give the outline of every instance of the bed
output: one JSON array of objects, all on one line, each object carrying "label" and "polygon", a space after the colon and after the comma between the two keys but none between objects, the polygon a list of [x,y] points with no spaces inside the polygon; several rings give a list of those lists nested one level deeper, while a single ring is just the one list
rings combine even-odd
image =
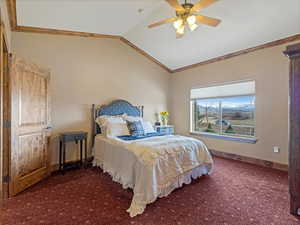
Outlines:
[{"label": "bed", "polygon": [[122,139],[117,136],[108,136],[95,121],[102,116],[115,116],[126,115],[130,117],[134,117],[141,118],[143,114],[143,107],[137,107],[124,100],[116,100],[110,104],[97,108],[93,104],[93,128],[92,132],[93,142],[93,152],[94,158],[93,165],[101,167],[103,171],[109,173],[114,181],[122,184],[124,189],[129,188],[133,190],[133,198],[130,206],[127,211],[131,217],[138,215],[143,213],[147,205],[153,202],[159,197],[163,197],[167,196],[175,189],[183,186],[183,184],[189,184],[192,180],[211,173],[213,166],[213,160],[206,146],[202,141],[193,138],[176,135],[152,135],[143,138],[130,140]]}]

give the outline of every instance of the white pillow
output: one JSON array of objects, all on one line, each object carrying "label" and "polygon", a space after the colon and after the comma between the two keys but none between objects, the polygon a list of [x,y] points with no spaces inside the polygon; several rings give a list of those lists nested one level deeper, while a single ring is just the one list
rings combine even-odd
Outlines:
[{"label": "white pillow", "polygon": [[149,121],[142,121],[142,125],[145,133],[147,134],[148,133],[154,133],[155,131],[152,125]]},{"label": "white pillow", "polygon": [[136,121],[143,121],[143,118],[141,117],[128,116],[127,114],[123,114],[123,116],[122,116],[125,121],[133,122]]},{"label": "white pillow", "polygon": [[96,118],[96,123],[100,126],[106,126],[108,122],[109,123],[120,123],[125,122],[122,115],[118,116],[113,116],[103,115],[105,116],[100,116]]},{"label": "white pillow", "polygon": [[106,127],[106,136],[109,137],[114,137],[121,136],[130,135],[127,125],[125,122],[121,122],[123,123],[108,123]]},{"label": "white pillow", "polygon": [[107,128],[107,125],[111,123],[123,123],[127,124],[126,123],[123,118],[122,115],[118,116],[114,116],[102,115],[104,116],[100,116],[96,118],[95,122],[99,125],[101,129],[101,133],[105,135],[106,137],[107,130],[106,132]]}]

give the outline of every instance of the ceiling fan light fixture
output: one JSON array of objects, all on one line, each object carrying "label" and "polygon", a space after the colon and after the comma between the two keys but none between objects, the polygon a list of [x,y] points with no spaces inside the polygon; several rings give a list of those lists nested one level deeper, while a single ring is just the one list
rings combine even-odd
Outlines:
[{"label": "ceiling fan light fixture", "polygon": [[183,20],[181,19],[176,19],[178,20],[174,21],[173,25],[176,30],[178,30],[183,24]]},{"label": "ceiling fan light fixture", "polygon": [[196,16],[194,15],[192,15],[187,18],[187,22],[189,25],[193,25],[196,24]]},{"label": "ceiling fan light fixture", "polygon": [[187,25],[191,31],[195,31],[200,24],[204,24],[209,26],[216,27],[221,21],[221,20],[214,18],[209,17],[200,15],[198,13],[201,9],[210,5],[214,3],[219,0],[200,0],[196,3],[188,3],[188,0],[184,0],[184,4],[180,4],[179,0],[165,0],[175,11],[175,16],[152,24],[147,27],[152,28],[168,23],[172,23],[176,31],[176,38],[180,38],[184,36],[185,28]]},{"label": "ceiling fan light fixture", "polygon": [[189,23],[189,27],[192,32],[193,31],[197,29],[198,27],[199,26],[195,23],[191,25]]},{"label": "ceiling fan light fixture", "polygon": [[176,28],[176,33],[182,35],[184,34],[185,27],[186,26],[182,25],[177,29]]}]

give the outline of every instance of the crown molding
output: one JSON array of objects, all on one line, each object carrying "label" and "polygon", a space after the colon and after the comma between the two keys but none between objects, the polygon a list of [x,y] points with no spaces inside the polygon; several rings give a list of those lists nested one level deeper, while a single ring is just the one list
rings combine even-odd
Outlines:
[{"label": "crown molding", "polygon": [[125,38],[123,37],[120,38],[121,41],[129,46],[142,55],[149,59],[153,62],[155,63],[165,70],[170,73],[174,72],[166,66],[150,55],[143,50],[138,47],[131,42]]},{"label": "crown molding", "polygon": [[94,38],[102,38],[117,39],[121,41],[132,48],[139,53],[158,65],[165,70],[170,73],[172,73],[172,70],[171,70],[153,57],[141,49],[125,38],[121,36],[115,35],[110,35],[93,33],[81,32],[64,30],[52,29],[36,27],[23,26],[19,26],[17,25],[14,31],[17,32],[35,33],[46,34],[58,35],[71,36],[83,37]]},{"label": "crown molding", "polygon": [[9,19],[11,30],[17,32],[41,33],[44,34],[60,35],[75,36],[93,38],[105,38],[118,39],[129,46],[133,49],[153,62],[169,73],[176,73],[192,69],[196,67],[213,63],[221,61],[238,56],[259,50],[279,45],[298,40],[300,40],[300,34],[298,34],[281,39],[270,42],[250,48],[238,51],[218,57],[190,65],[178,68],[173,70],[169,68],[160,62],[148,53],[141,49],[131,42],[124,37],[116,35],[112,35],[92,33],[63,30],[43,28],[38,27],[22,26],[18,26],[17,21],[16,0],[6,0]]},{"label": "crown molding", "polygon": [[84,37],[95,38],[101,38],[120,39],[121,37],[122,36],[114,35],[110,35],[93,33],[83,32],[73,31],[65,30],[53,29],[36,27],[24,26],[18,26],[17,24],[15,31],[16,32],[38,33],[57,35],[72,36]]},{"label": "crown molding", "polygon": [[117,35],[113,35],[101,34],[93,33],[81,32],[65,30],[53,29],[44,28],[38,27],[22,26],[18,26],[17,21],[16,0],[6,0],[7,6],[7,8],[11,30],[17,32],[39,33],[44,34],[60,35],[75,36],[93,38],[103,38],[118,39],[129,46],[140,54],[144,56],[162,68],[169,73],[172,73],[172,70],[167,67],[161,63],[156,59],[135,45],[125,38],[121,36]]},{"label": "crown molding", "polygon": [[281,39],[270,42],[260,45],[250,48],[238,51],[228,54],[197,63],[179,68],[172,71],[172,73],[182,72],[183,71],[192,69],[199,66],[208,64],[216,62],[221,61],[238,56],[252,52],[263,49],[267,48],[272,47],[290,42],[298,40],[300,40],[300,34],[296,34],[296,35],[291,36]]},{"label": "crown molding", "polygon": [[16,0],[6,0],[6,2],[8,14],[10,26],[12,31],[16,31],[15,30],[17,26],[17,19],[16,4]]}]

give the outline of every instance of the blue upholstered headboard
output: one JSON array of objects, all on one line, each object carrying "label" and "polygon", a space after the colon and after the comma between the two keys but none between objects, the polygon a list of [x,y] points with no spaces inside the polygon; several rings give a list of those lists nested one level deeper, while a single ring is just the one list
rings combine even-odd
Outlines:
[{"label": "blue upholstered headboard", "polygon": [[122,100],[116,100],[107,105],[104,105],[98,108],[96,108],[94,104],[92,107],[92,112],[93,116],[92,118],[93,126],[93,130],[92,137],[93,137],[98,134],[101,133],[101,129],[95,121],[97,117],[104,115],[108,115],[113,116],[119,115],[126,114],[130,116],[138,116],[143,117],[143,106],[134,106],[130,103],[128,101]]},{"label": "blue upholstered headboard", "polygon": [[126,113],[127,115],[134,116],[139,117],[137,116],[142,116],[139,107],[134,106],[128,102],[124,100],[116,100],[111,103],[107,105],[102,106],[98,109],[96,109],[96,118],[103,115],[108,115],[112,116],[121,115]]}]

